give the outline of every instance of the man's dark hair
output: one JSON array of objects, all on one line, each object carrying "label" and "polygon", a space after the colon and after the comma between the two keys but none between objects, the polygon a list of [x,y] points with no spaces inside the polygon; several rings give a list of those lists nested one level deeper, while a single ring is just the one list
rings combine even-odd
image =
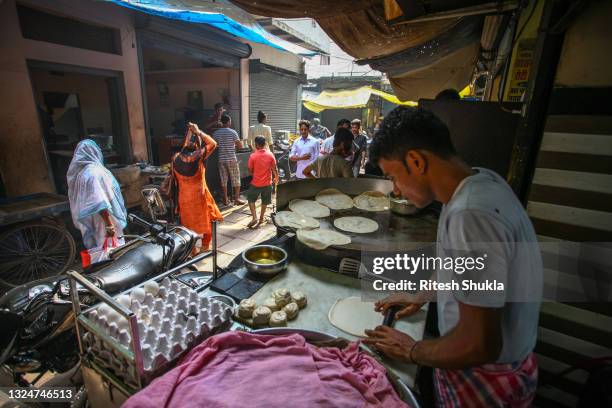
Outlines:
[{"label": "man's dark hair", "polygon": [[216,110],[223,107],[224,104],[220,102],[216,103],[215,102],[214,109]]},{"label": "man's dark hair", "polygon": [[333,147],[335,148],[342,144],[345,151],[350,151],[352,147],[353,139],[353,135],[351,131],[345,128],[338,128],[334,136]]},{"label": "man's dark hair", "polygon": [[266,118],[267,117],[266,113],[262,111],[258,111],[257,117],[258,123],[263,123],[263,122]]},{"label": "man's dark hair", "polygon": [[266,143],[266,140],[264,136],[256,136],[254,140],[256,147],[264,147]]},{"label": "man's dark hair", "polygon": [[394,159],[403,161],[406,154],[409,150],[426,150],[442,158],[447,159],[457,154],[451,140],[448,128],[439,118],[432,113],[421,108],[405,107],[397,107],[388,114],[383,121],[380,128],[372,142],[370,149],[370,159],[376,166],[381,158]]},{"label": "man's dark hair", "polygon": [[439,101],[440,100],[445,101],[460,100],[461,98],[459,93],[457,90],[449,88],[442,91],[436,95],[435,100]]},{"label": "man's dark hair", "polygon": [[309,121],[304,119],[303,119],[299,121],[298,126],[299,128],[304,125],[309,129],[311,125]]},{"label": "man's dark hair", "polygon": [[346,124],[347,125],[350,127],[351,123],[348,119],[340,119],[337,123],[337,128],[341,128],[342,126]]},{"label": "man's dark hair", "polygon": [[222,113],[221,120],[220,118],[222,124],[227,124],[231,119],[230,115],[229,115],[225,113],[223,115]]}]

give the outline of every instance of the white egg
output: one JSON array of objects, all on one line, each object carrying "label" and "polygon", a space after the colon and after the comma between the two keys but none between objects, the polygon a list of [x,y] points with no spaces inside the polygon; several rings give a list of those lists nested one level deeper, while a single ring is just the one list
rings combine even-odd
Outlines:
[{"label": "white egg", "polygon": [[107,320],[109,325],[113,323],[117,324],[117,323],[121,317],[121,315],[113,309],[110,309],[110,310],[106,316],[107,316]]},{"label": "white egg", "polygon": [[155,281],[149,281],[144,283],[144,291],[153,295],[153,296],[157,296],[158,293],[160,288],[157,282]]},{"label": "white egg", "polygon": [[106,317],[107,321],[108,319],[108,314],[112,311],[111,307],[106,304],[102,304],[98,309],[99,318],[100,317]]},{"label": "white egg", "polygon": [[129,296],[127,295],[119,295],[116,300],[119,304],[129,309],[129,308],[131,304],[131,300]]},{"label": "white egg", "polygon": [[130,295],[132,300],[132,301],[136,300],[141,303],[143,303],[146,295],[144,289],[140,288],[136,288],[132,290]]}]

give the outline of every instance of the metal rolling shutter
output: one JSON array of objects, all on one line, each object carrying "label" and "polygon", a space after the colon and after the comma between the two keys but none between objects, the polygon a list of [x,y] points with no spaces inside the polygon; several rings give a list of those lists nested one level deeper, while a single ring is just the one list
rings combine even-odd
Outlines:
[{"label": "metal rolling shutter", "polygon": [[295,132],[297,127],[298,79],[284,75],[268,71],[263,71],[250,74],[250,99],[249,103],[250,115],[250,125],[257,124],[257,114],[259,110],[266,112],[268,116],[267,124],[271,127],[273,132],[281,130],[288,130]]}]

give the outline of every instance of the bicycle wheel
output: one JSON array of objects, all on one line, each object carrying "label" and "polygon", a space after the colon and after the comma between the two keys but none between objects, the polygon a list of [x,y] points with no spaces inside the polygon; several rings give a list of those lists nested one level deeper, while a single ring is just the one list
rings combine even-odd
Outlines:
[{"label": "bicycle wheel", "polygon": [[18,286],[31,281],[61,274],[71,265],[75,258],[76,248],[74,240],[68,231],[64,228],[49,224],[37,223],[29,223],[15,226],[0,234],[0,283],[10,287]]}]

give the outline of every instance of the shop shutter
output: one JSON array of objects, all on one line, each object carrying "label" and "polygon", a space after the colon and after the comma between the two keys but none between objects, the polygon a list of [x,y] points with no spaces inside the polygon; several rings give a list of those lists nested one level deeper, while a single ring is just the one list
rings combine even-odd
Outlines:
[{"label": "shop shutter", "polygon": [[262,72],[250,74],[250,94],[249,109],[250,125],[257,124],[257,114],[259,110],[266,112],[268,116],[267,124],[272,128],[273,133],[280,130],[288,130],[292,132],[296,132],[297,125],[298,79],[284,75],[268,71],[262,71]]}]

